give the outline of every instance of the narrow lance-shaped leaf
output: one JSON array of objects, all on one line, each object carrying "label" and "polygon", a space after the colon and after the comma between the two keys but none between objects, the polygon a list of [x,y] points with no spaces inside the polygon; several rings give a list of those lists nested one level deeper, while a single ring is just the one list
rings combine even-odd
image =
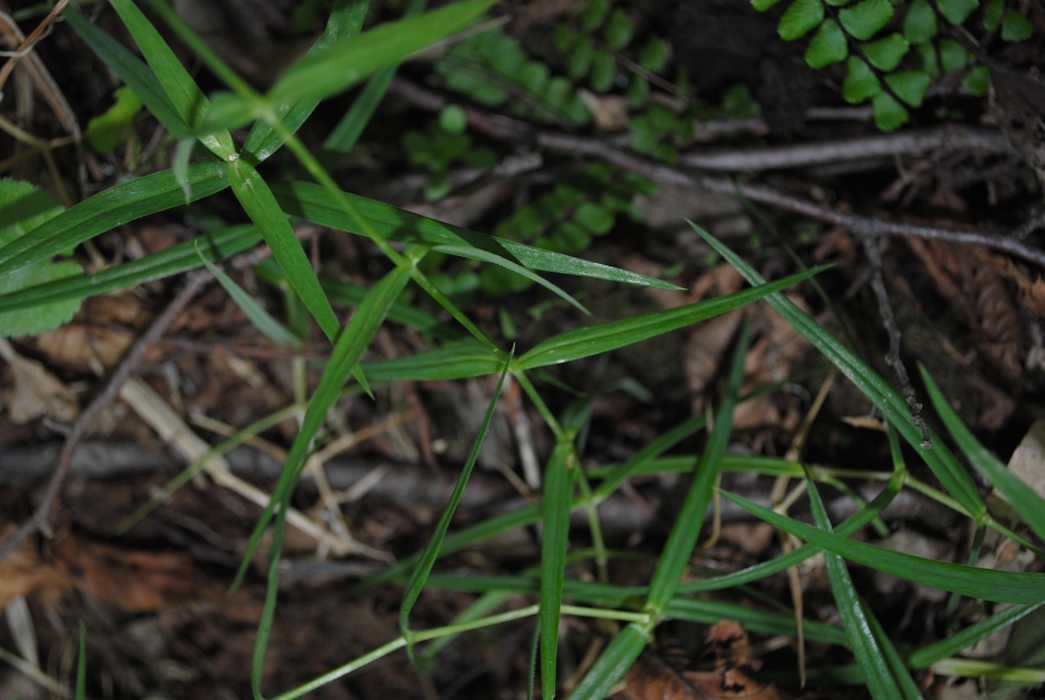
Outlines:
[{"label": "narrow lance-shaped leaf", "polygon": [[[195,132],[199,130],[203,123],[204,116],[209,108],[209,101],[157,31],[131,0],[110,0],[153,70],[174,108],[189,127]],[[213,153],[223,160],[228,160],[237,153],[231,137],[227,130],[218,130],[200,137],[201,142]]]},{"label": "narrow lance-shaped leaf", "polygon": [[[169,170],[109,188],[76,205],[0,249],[0,275],[7,274],[22,267],[44,260],[72,248],[102,232],[109,230],[129,221],[183,204],[185,200],[181,186]],[[229,185],[226,169],[221,163],[211,161],[190,166],[188,175],[192,188],[192,200],[198,200],[222,190]]]},{"label": "narrow lance-shaped leaf", "polygon": [[[972,479],[942,442],[933,439],[931,449],[922,445],[922,432],[911,420],[909,408],[903,398],[886,383],[882,378],[793,303],[780,293],[767,296],[768,303],[802,334],[866,396],[919,454],[948,491],[974,519],[982,518],[987,510]],[[691,226],[718,252],[753,285],[764,284],[764,279],[740,257],[704,230],[690,222]]]},{"label": "narrow lance-shaped leaf", "polygon": [[286,274],[290,284],[309,310],[329,340],[334,341],[338,335],[340,327],[310,263],[285,216],[267,184],[250,164],[242,158],[230,164],[228,170],[233,192],[272,250],[274,257]]},{"label": "narrow lance-shaped leaf", "polygon": [[540,663],[542,692],[545,698],[554,698],[556,687],[557,645],[568,539],[569,517],[572,502],[571,493],[576,461],[573,445],[569,443],[560,443],[556,447],[548,461],[544,484],[542,511],[542,554],[540,618]]},{"label": "narrow lance-shaped leaf", "polygon": [[[499,239],[412,213],[383,203],[346,192],[342,193],[379,234],[391,241],[425,243],[437,245],[464,245],[480,249],[520,263],[529,269],[603,279],[622,283],[671,289],[679,288],[651,277],[510,241]],[[320,225],[357,233],[357,224],[322,187],[309,182],[274,183],[271,189],[285,212]]]},{"label": "narrow lance-shaped leaf", "polygon": [[979,599],[1016,603],[1037,603],[1045,601],[1045,574],[1001,571],[936,561],[886,549],[825,532],[781,515],[734,494],[723,493],[731,500],[763,520],[800,538],[853,561],[905,579]]},{"label": "narrow lance-shaped leaf", "polygon": [[[897,657],[896,653],[887,639],[881,639],[876,634],[871,616],[862,605],[852,580],[841,557],[831,552],[824,552],[825,562],[831,587],[845,631],[856,659],[873,698],[884,700],[891,698],[921,698],[916,688],[910,693],[913,683],[905,670],[900,670],[906,677],[906,682],[894,676],[893,670],[887,660],[887,656]],[[825,532],[832,532],[831,524],[815,484],[807,472],[806,481],[814,518],[818,527]]]},{"label": "narrow lance-shaped leaf", "polygon": [[1008,500],[1023,519],[1040,537],[1045,538],[1045,501],[1028,485],[1023,482],[1011,472],[973,436],[951,408],[924,366],[918,366],[933,404],[951,435],[971,464]]},{"label": "narrow lance-shaped leaf", "polygon": [[399,621],[401,633],[408,641],[408,650],[413,651],[410,644],[409,613],[420,595],[437,558],[451,521],[468,481],[491,422],[514,352],[513,348],[506,361],[469,455],[455,485],[454,489],[416,568],[406,586],[400,610]]},{"label": "narrow lance-shaped leaf", "polygon": [[[308,55],[321,52],[338,42],[349,41],[360,32],[368,9],[369,0],[336,0],[323,33],[309,51]],[[242,155],[256,164],[266,160],[283,144],[283,139],[275,131],[271,123],[260,119],[252,128],[243,145]],[[295,133],[313,111],[320,101],[317,97],[309,100],[289,101],[280,104],[275,110],[275,118],[281,121],[288,130]]]},{"label": "narrow lance-shaped leaf", "polygon": [[671,309],[637,316],[564,332],[540,343],[520,357],[516,364],[522,369],[526,369],[570,361],[601,353],[654,337],[742,306],[814,275],[826,268],[818,267],[770,283],[724,296]]},{"label": "narrow lance-shaped leaf", "polygon": [[17,292],[0,295],[0,313],[12,310],[25,310],[46,304],[68,300],[78,300],[174,275],[198,267],[199,260],[194,246],[200,245],[200,254],[210,261],[244,251],[262,240],[260,235],[252,225],[240,225],[205,234],[191,240],[180,243],[137,260],[103,270],[88,276],[80,276],[33,286]]},{"label": "narrow lance-shaped leaf", "polygon": [[131,88],[145,106],[177,140],[193,138],[193,131],[175,108],[151,69],[121,44],[84,17],[78,10],[67,10],[62,16],[90,48],[127,86]]},{"label": "narrow lance-shaped leaf", "polygon": [[264,335],[275,343],[292,347],[300,347],[301,339],[296,336],[274,318],[247,292],[223,271],[205,258],[198,246],[198,241],[195,241],[198,258],[217,280],[254,326]]},{"label": "narrow lance-shaped leaf", "polygon": [[327,413],[336,400],[347,377],[377,330],[386,313],[409,280],[409,268],[397,267],[376,283],[349,322],[337,342],[307,409],[299,431],[289,452],[280,478],[248,544],[233,586],[237,587],[245,574],[265,530],[275,517],[268,585],[265,602],[255,643],[252,679],[255,696],[259,698],[263,663],[275,610],[279,576],[280,547],[290,495],[297,482],[307,452]]},{"label": "narrow lance-shaped leaf", "polygon": [[570,698],[578,700],[600,700],[621,678],[641,652],[654,625],[674,595],[698,537],[731,432],[733,411],[742,377],[751,323],[745,319],[738,342],[724,397],[715,417],[715,424],[704,451],[697,464],[693,482],[667,541],[651,582],[646,603],[643,609],[650,617],[646,622],[631,622],[611,643],[580,682]]}]

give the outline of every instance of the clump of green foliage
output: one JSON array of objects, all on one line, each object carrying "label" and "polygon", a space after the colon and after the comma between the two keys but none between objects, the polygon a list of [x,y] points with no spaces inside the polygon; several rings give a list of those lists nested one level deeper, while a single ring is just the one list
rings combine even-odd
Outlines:
[{"label": "clump of green foliage", "polygon": [[[20,333],[18,323],[57,306],[207,265],[272,340],[297,348],[305,325],[292,319],[288,333],[212,263],[265,241],[275,258],[258,273],[282,286],[295,318],[312,319],[329,343],[329,355],[311,395],[244,430],[238,441],[293,412],[302,418],[274,491],[248,544],[236,583],[243,582],[265,533],[271,533],[266,593],[250,671],[255,698],[262,697],[266,652],[277,613],[281,551],[292,494],[346,384],[500,377],[480,426],[464,426],[477,434],[451,496],[424,549],[369,580],[370,585],[403,585],[399,637],[277,696],[283,700],[300,697],[401,649],[420,665],[437,663],[441,649],[458,634],[521,620],[533,620],[542,695],[551,699],[561,687],[558,648],[562,615],[613,621],[613,638],[570,693],[577,700],[601,699],[611,691],[664,620],[707,624],[729,617],[755,634],[798,635],[795,611],[769,607],[746,595],[747,586],[823,552],[840,625],[800,618],[804,639],[839,646],[857,663],[818,670],[884,699],[921,697],[917,673],[985,675],[1043,682],[1041,669],[986,664],[960,655],[979,640],[1039,615],[1045,602],[1045,574],[995,570],[904,555],[855,536],[905,489],[913,489],[968,520],[980,541],[988,528],[1039,555],[1045,534],[1045,502],[981,447],[958,420],[928,375],[923,373],[934,406],[965,459],[1010,502],[1018,522],[1003,521],[989,510],[974,479],[939,434],[926,445],[903,396],[780,291],[825,271],[819,267],[769,282],[725,245],[695,226],[696,232],[752,286],[719,298],[560,331],[517,349],[488,334],[432,281],[425,264],[430,255],[479,261],[521,275],[583,311],[578,301],[543,277],[547,272],[664,288],[672,285],[551,249],[455,227],[343,191],[295,134],[320,100],[370,80],[347,115],[346,134],[358,134],[372,115],[373,101],[399,61],[472,25],[492,3],[470,0],[361,32],[367,3],[337,0],[321,40],[268,91],[260,95],[211,52],[163,0],[148,0],[153,11],[231,91],[206,96],[152,23],[131,0],[111,0],[145,62],[73,10],[66,21],[175,137],[202,146],[191,161],[102,191],[67,210],[39,217],[20,205],[37,195],[14,184],[0,207],[20,231],[0,238],[0,280],[23,276],[25,282],[0,291],[0,333]],[[710,430],[701,416],[679,422],[620,464],[587,465],[583,436],[592,417],[592,397],[583,396],[557,414],[545,398],[556,384],[543,373],[553,365],[605,355],[760,300],[768,302],[862,393],[887,423],[891,463],[870,473],[727,452],[751,329],[743,325]],[[804,523],[726,492],[724,497],[807,544],[759,564],[730,574],[707,574],[690,562],[720,474],[727,469],[790,478],[807,493],[815,523]],[[544,458],[540,501],[451,532],[451,523],[508,377],[539,415],[554,444]],[[598,506],[634,476],[683,472],[692,477],[668,539],[657,552],[649,585],[623,587],[608,576],[606,562],[632,554],[606,548]],[[204,199],[230,189],[251,223],[209,226],[194,239],[90,275],[33,276],[53,259],[123,223]],[[895,645],[855,587],[844,560],[950,592],[977,605],[948,607],[948,636],[916,649]],[[296,220],[364,235],[385,257],[387,271],[367,289],[318,278],[290,226]],[[508,530],[540,525],[541,557],[519,575],[474,575],[438,569],[440,558]],[[392,360],[370,360],[364,352],[386,321],[428,330],[433,319],[411,304],[408,289],[440,306],[467,339]],[[416,630],[410,617],[417,600],[431,587],[475,592],[475,603],[444,627]],[[819,492],[858,477],[884,482],[882,493],[843,522],[831,523]],[[597,235],[622,205],[553,191],[549,208],[583,223],[586,235]],[[255,167],[285,145],[300,163],[300,179],[269,181]],[[587,513],[592,547],[570,551],[573,510]],[[932,473],[939,486],[925,482],[909,470],[901,444]],[[707,439],[699,451],[670,455],[683,440],[703,431]],[[532,241],[563,221],[537,212]],[[84,697],[85,658],[81,644],[78,697]],[[332,309],[344,304],[355,309],[344,325]],[[228,130],[250,126],[239,148]],[[535,602],[519,607],[505,604],[524,595]],[[588,566],[599,579],[570,573]],[[594,186],[613,187],[589,170]],[[350,149],[351,138],[324,143]]]},{"label": "clump of green foliage", "polygon": [[[955,37],[957,33],[941,31],[942,27],[961,28],[981,5],[979,0],[914,0],[908,3],[887,0],[792,0],[779,22],[779,35],[787,41],[796,40],[816,30],[810,39],[804,59],[815,69],[846,60],[847,73],[843,86],[843,97],[853,105],[871,100],[876,123],[883,131],[894,130],[909,120],[908,108],[920,107],[931,81],[942,76],[961,73],[963,86],[974,94],[987,94],[988,68],[977,61],[974,53]],[[983,28],[989,32],[999,31],[1004,42],[1026,41],[1034,33],[1032,24],[1004,0],[987,0],[980,13]],[[750,0],[757,10],[766,11],[781,0]]]}]

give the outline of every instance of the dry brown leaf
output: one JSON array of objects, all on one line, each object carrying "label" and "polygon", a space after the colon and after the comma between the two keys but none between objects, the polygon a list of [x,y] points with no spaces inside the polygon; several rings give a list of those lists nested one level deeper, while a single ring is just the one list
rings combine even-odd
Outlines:
[{"label": "dry brown leaf", "polygon": [[737,668],[741,666],[757,669],[761,662],[753,657],[746,632],[738,622],[720,619],[708,632],[708,651],[715,656],[715,671],[680,671],[660,657],[647,652],[642,654],[625,676],[625,690],[635,700],[781,700],[775,686],[759,684]]},{"label": "dry brown leaf", "polygon": [[133,342],[136,335],[132,330],[113,326],[106,327],[75,323],[69,323],[55,330],[38,335],[33,342],[38,351],[46,355],[55,363],[82,371],[90,371],[96,362],[107,368],[115,366]]},{"label": "dry brown leaf", "polygon": [[7,409],[12,422],[21,425],[40,417],[47,416],[63,423],[71,423],[79,414],[79,406],[75,393],[40,363],[12,354],[5,358],[12,370],[14,388],[9,398]]},{"label": "dry brown leaf", "polygon": [[[68,578],[53,566],[40,560],[31,539],[25,539],[19,546],[0,561],[0,609],[4,608],[15,597],[27,595],[37,589],[43,605],[53,606],[69,587]],[[1,539],[5,540],[16,528],[12,525],[4,531]]]}]

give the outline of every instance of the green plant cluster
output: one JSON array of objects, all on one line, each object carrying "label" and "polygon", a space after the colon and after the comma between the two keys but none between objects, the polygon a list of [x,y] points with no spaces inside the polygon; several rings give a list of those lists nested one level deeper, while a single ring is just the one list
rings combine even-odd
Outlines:
[{"label": "green plant cluster", "polygon": [[436,64],[435,69],[448,87],[487,107],[507,108],[517,116],[538,121],[579,127],[587,125],[590,119],[588,110],[570,80],[562,76],[553,76],[545,63],[529,57],[516,40],[506,35],[499,27],[464,39],[449,49]]},{"label": "green plant cluster", "polygon": [[482,169],[490,168],[497,163],[497,155],[492,149],[474,146],[466,130],[464,110],[459,105],[449,105],[442,110],[438,119],[429,121],[424,131],[410,130],[403,135],[402,142],[411,165],[423,167],[429,171],[430,177],[424,189],[424,197],[430,201],[437,200],[449,193],[451,186],[449,176],[450,168],[456,164],[463,164]]},{"label": "green plant cluster", "polygon": [[[232,92],[207,96],[178,59],[165,38],[132,0],[110,0],[140,53],[130,51],[73,9],[66,21],[176,138],[201,144],[194,161],[110,187],[63,211],[26,184],[7,183],[0,192],[0,280],[20,282],[0,291],[0,333],[36,332],[18,324],[50,312],[49,326],[86,298],[206,266],[251,319],[272,341],[298,347],[311,317],[330,345],[318,382],[299,381],[301,398],[240,431],[212,451],[221,453],[293,415],[299,426],[272,494],[244,551],[237,586],[260,558],[262,538],[269,534],[266,590],[249,671],[254,697],[261,699],[279,599],[282,545],[296,485],[352,375],[360,382],[441,381],[498,375],[497,384],[451,495],[422,550],[368,579],[366,584],[402,586],[398,637],[275,697],[281,700],[303,697],[400,649],[423,667],[458,635],[525,619],[534,623],[541,692],[551,699],[560,687],[559,646],[562,615],[615,621],[614,635],[571,690],[573,700],[597,700],[611,693],[663,620],[707,624],[728,617],[754,633],[793,636],[836,646],[856,662],[816,669],[839,682],[866,687],[875,699],[921,698],[913,672],[1045,681],[1043,671],[964,658],[963,650],[1021,622],[1040,625],[1045,602],[1045,574],[937,561],[887,549],[861,534],[904,489],[911,489],[966,520],[976,531],[969,560],[974,562],[988,528],[1039,556],[1045,533],[1045,501],[974,440],[925,371],[922,375],[933,405],[965,459],[1008,500],[1020,523],[1001,522],[989,509],[980,487],[941,435],[931,434],[929,445],[900,393],[781,291],[825,271],[818,267],[769,282],[732,250],[697,226],[693,229],[751,285],[733,293],[672,308],[573,327],[515,349],[492,337],[434,283],[425,266],[432,255],[475,261],[526,277],[582,311],[581,303],[546,279],[545,272],[670,289],[664,282],[528,243],[480,234],[343,191],[295,134],[321,100],[369,80],[347,114],[346,134],[360,134],[395,66],[405,58],[473,25],[492,4],[485,0],[461,2],[362,32],[367,2],[336,0],[321,40],[268,91],[260,95],[208,49],[164,0],[147,0],[153,12]],[[713,420],[694,416],[654,437],[621,464],[589,465],[583,440],[595,403],[586,395],[556,414],[546,396],[563,385],[545,372],[554,365],[598,357],[743,307],[764,299],[870,401],[886,424],[891,461],[871,473],[730,452],[734,408],[739,404],[751,327],[743,323]],[[540,501],[450,530],[509,373],[554,443],[542,463]],[[796,480],[810,501],[813,525],[722,491],[738,507],[805,542],[802,546],[728,575],[699,569],[691,561],[722,472],[729,470]],[[53,259],[123,224],[228,190],[251,223],[209,226],[196,239],[87,275],[72,266],[38,275]],[[599,506],[635,476],[682,473],[690,478],[670,533],[658,551],[644,551],[655,564],[647,585],[622,585],[608,575],[610,560],[632,561],[635,554],[606,547]],[[856,588],[844,560],[952,593],[947,637],[914,650],[896,646]],[[367,288],[319,280],[292,228],[292,220],[362,235],[384,256],[384,274]],[[800,610],[729,600],[746,594],[744,587],[822,554],[840,625],[803,618]],[[440,558],[521,527],[541,532],[541,555],[523,572],[478,574],[439,568]],[[386,321],[424,331],[434,320],[405,301],[408,288],[438,304],[467,341],[433,347],[413,355],[369,361],[364,353]],[[290,331],[212,263],[265,241],[274,256],[259,272],[285,291]],[[598,235],[631,199],[592,199],[568,190],[549,193],[548,210],[568,210],[586,235]],[[446,626],[418,630],[413,607],[430,587],[476,594],[473,602]],[[832,524],[820,494],[826,487],[850,494],[846,481],[857,478],[883,481],[885,489],[844,521]],[[301,165],[302,179],[269,182],[256,167],[285,145]],[[571,513],[586,514],[590,549],[571,547]],[[533,241],[563,223],[534,208]],[[81,633],[76,696],[85,697],[86,657]],[[588,175],[612,194],[616,176],[609,170]],[[669,454],[701,431],[706,439],[700,449]],[[249,134],[238,149],[229,129],[249,125]],[[343,303],[355,309],[345,322],[332,309]],[[582,567],[597,572],[599,580],[571,573]],[[967,607],[985,611],[971,620],[960,612]],[[919,470],[908,469],[906,459],[919,459]]]},{"label": "green plant cluster", "polygon": [[[989,70],[964,45],[941,30],[941,26],[962,27],[980,5],[979,0],[912,0],[792,0],[779,22],[778,31],[783,40],[794,41],[816,30],[809,41],[805,59],[815,69],[846,60],[847,73],[843,86],[843,98],[855,105],[871,100],[877,126],[886,131],[894,130],[909,120],[909,108],[920,107],[930,83],[937,77],[963,72],[963,86],[975,94],[986,94]],[[1033,34],[1032,24],[1004,0],[987,0],[982,9],[982,26],[989,32],[1000,31],[1001,38],[1008,42],[1024,41]],[[781,0],[751,0],[757,10],[766,11]]]}]

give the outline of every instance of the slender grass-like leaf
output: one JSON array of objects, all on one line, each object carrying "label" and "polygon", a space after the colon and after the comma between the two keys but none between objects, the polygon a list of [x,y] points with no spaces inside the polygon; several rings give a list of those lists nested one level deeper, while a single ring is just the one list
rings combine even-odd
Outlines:
[{"label": "slender grass-like leaf", "polygon": [[299,432],[290,449],[282,472],[270,499],[247,545],[241,565],[233,584],[234,589],[240,584],[253,557],[262,536],[271,521],[275,518],[266,596],[255,644],[252,669],[252,684],[255,696],[260,697],[263,662],[271,630],[278,589],[280,550],[290,496],[298,480],[307,453],[328,412],[338,397],[342,386],[381,323],[386,313],[409,280],[409,268],[397,267],[376,283],[339,337],[303,418]]},{"label": "slender grass-like leaf", "polygon": [[131,88],[144,105],[176,139],[194,138],[192,129],[177,111],[151,69],[121,44],[84,17],[78,10],[67,10],[63,15],[64,19],[90,48],[127,86]]},{"label": "slender grass-like leaf", "polygon": [[[898,670],[906,676],[907,683],[894,675],[895,670],[889,662],[890,656],[899,659],[888,640],[875,633],[875,626],[870,614],[862,604],[843,560],[840,556],[829,551],[824,553],[826,569],[841,621],[853,652],[872,697],[881,700],[892,700],[898,698],[921,698],[915,687],[914,694],[909,693],[914,683],[902,667]],[[814,518],[818,528],[826,532],[832,532],[830,521],[814,482],[807,475],[806,481]]]},{"label": "slender grass-like leaf", "polygon": [[827,533],[776,513],[734,494],[723,492],[729,499],[763,520],[800,538],[853,561],[905,579],[968,596],[988,600],[1026,604],[1045,601],[1045,574],[999,571],[931,560],[848,539],[833,533]]},{"label": "slender grass-like leaf", "polygon": [[924,366],[919,364],[919,368],[934,407],[961,451],[969,461],[1009,502],[1020,516],[1040,537],[1045,538],[1045,501],[1029,486],[1011,472],[974,437],[951,408]]},{"label": "slender grass-like leaf", "polygon": [[621,678],[641,652],[657,620],[674,596],[700,532],[732,427],[733,412],[742,378],[750,328],[749,320],[745,319],[740,333],[723,400],[715,415],[715,422],[707,444],[697,464],[692,483],[663,550],[649,587],[649,591],[643,611],[649,615],[647,622],[631,622],[609,645],[585,676],[570,697],[584,700],[602,698]]},{"label": "slender grass-like leaf", "polygon": [[[98,234],[132,220],[184,204],[184,195],[180,185],[168,170],[110,188],[74,206],[0,249],[0,274],[6,274],[25,266],[50,258],[74,247]],[[194,200],[208,196],[225,188],[229,183],[224,165],[214,162],[205,162],[190,166],[189,175],[193,188],[192,196]]]},{"label": "slender grass-like leaf", "polygon": [[437,558],[451,521],[468,481],[489,427],[509,368],[511,358],[514,354],[514,347],[505,363],[469,455],[464,465],[446,506],[443,511],[428,544],[423,551],[420,561],[405,588],[399,616],[400,633],[408,640],[408,649],[412,650],[409,622],[409,613],[420,595]]},{"label": "slender grass-like leaf", "polygon": [[430,352],[375,362],[363,363],[362,369],[371,381],[428,381],[458,379],[494,374],[504,361],[487,348],[473,341],[468,341]]},{"label": "slender grass-like leaf", "polygon": [[265,529],[271,521],[277,505],[288,499],[297,481],[311,442],[324,422],[327,412],[339,396],[342,386],[376,331],[388,310],[409,279],[409,270],[398,266],[375,284],[339,337],[302,420],[300,429],[292,445],[269,503],[263,512],[249,542],[234,585],[238,586]]},{"label": "slender grass-like leaf", "polygon": [[250,164],[241,159],[229,165],[228,170],[233,192],[272,250],[273,256],[285,273],[291,285],[330,341],[335,341],[340,331],[340,327],[310,263],[285,216],[264,180]]},{"label": "slender grass-like leaf", "polygon": [[[430,331],[439,325],[440,321],[432,315],[401,300],[397,300],[387,315],[388,320],[405,325],[420,331]],[[321,278],[320,281],[323,291],[331,302],[353,308],[359,305],[367,292],[367,288],[351,283]]]},{"label": "slender grass-like leaf", "polygon": [[439,245],[432,249],[436,251],[459,257],[491,263],[524,277],[547,289],[585,314],[590,316],[590,313],[583,305],[562,289],[526,268],[502,256],[494,254],[484,250],[468,246]]},{"label": "slender grass-like leaf", "polygon": [[[933,439],[931,448],[922,447],[922,431],[911,419],[909,408],[903,398],[857,356],[831,336],[817,323],[783,295],[775,294],[767,297],[767,301],[793,326],[801,333],[866,396],[919,454],[947,490],[974,519],[978,520],[986,516],[986,507],[969,475],[942,442]],[[755,270],[732,251],[704,230],[690,222],[691,227],[753,285],[761,285],[765,281]]]},{"label": "slender grass-like leaf", "polygon": [[197,245],[196,251],[200,260],[214,276],[236,304],[244,313],[257,330],[275,343],[297,348],[301,346],[301,339],[292,333],[282,324],[273,317],[246,291],[219,268],[205,258]]},{"label": "slender grass-like leaf", "polygon": [[273,105],[288,100],[321,99],[348,89],[376,71],[396,65],[409,56],[467,27],[493,4],[493,0],[470,0],[455,3],[419,16],[409,17],[371,29],[348,42],[339,42],[305,57],[289,68],[269,91],[267,98]]},{"label": "slender grass-like leaf", "polygon": [[613,639],[588,672],[581,680],[569,696],[569,700],[601,700],[606,697],[619,680],[635,661],[645,646],[652,624],[646,625],[632,622]]},{"label": "slender grass-like leaf", "polygon": [[723,296],[674,308],[564,332],[543,341],[520,357],[516,362],[517,368],[526,369],[570,361],[601,353],[654,337],[742,306],[807,278],[823,270],[819,267],[777,281]]},{"label": "slender grass-like leaf", "polygon": [[[392,241],[466,246],[480,249],[519,263],[528,269],[582,276],[635,285],[672,289],[681,288],[654,278],[511,241],[502,240],[405,211],[384,203],[343,192],[359,214],[369,222],[379,234]],[[285,212],[320,225],[346,231],[359,233],[357,222],[342,210],[336,201],[320,186],[304,182],[273,183],[272,190]]]},{"label": "slender grass-like leaf", "polygon": [[[747,630],[759,633],[784,636],[794,636],[796,632],[795,617],[792,612],[783,613],[761,610],[749,604],[741,604],[695,598],[676,596],[666,605],[664,613],[668,618],[711,625],[723,619],[733,620],[739,623]],[[828,624],[810,620],[803,620],[803,629],[806,640],[843,646],[849,645],[844,630]]]},{"label": "slender grass-like leaf", "polygon": [[205,234],[133,261],[109,268],[85,277],[69,278],[27,288],[0,296],[0,313],[12,310],[24,310],[49,303],[71,299],[81,299],[171,276],[200,266],[195,246],[200,245],[200,254],[211,261],[244,251],[263,240],[253,225],[240,225]]},{"label": "slender grass-like leaf", "polygon": [[1009,626],[1040,607],[1041,603],[1009,606],[987,618],[965,628],[947,638],[911,653],[908,658],[908,665],[915,669],[923,668],[943,659],[953,656]]},{"label": "slender grass-like leaf", "polygon": [[720,406],[716,412],[714,425],[695,469],[693,481],[667,540],[650,584],[650,590],[645,609],[653,615],[659,615],[675,593],[687,566],[704,520],[732,428],[732,419],[737,396],[742,379],[750,329],[750,320],[745,318],[734,354],[734,359],[728,378],[727,387]]},{"label": "slender grass-like leaf", "polygon": [[559,442],[549,459],[545,475],[542,508],[542,557],[540,615],[540,669],[543,698],[553,698],[556,690],[556,674],[559,624],[569,531],[569,515],[572,503],[571,493],[574,473],[577,467],[573,444],[566,442]]},{"label": "slender grass-like leaf", "polygon": [[[326,138],[319,152],[319,158],[324,167],[331,169],[338,160],[352,149],[382,100],[389,84],[396,71],[394,67],[377,71],[370,79],[354,100],[352,106]],[[410,17],[422,12],[426,4],[426,0],[412,0],[403,16]]]},{"label": "slender grass-like leaf", "polygon": [[[209,101],[157,31],[131,0],[109,0],[112,5],[122,19],[168,97],[172,106],[194,133],[199,131],[210,105]],[[227,130],[218,130],[200,136],[200,140],[207,149],[223,160],[228,161],[236,155],[235,146]]]},{"label": "slender grass-like leaf", "polygon": [[[661,435],[643,447],[624,463],[617,467],[607,475],[594,491],[594,500],[599,503],[617,490],[624,481],[640,472],[644,466],[653,463],[656,457],[686,438],[694,434],[705,426],[706,420],[701,416],[687,420]],[[692,466],[692,457],[684,457],[684,461],[689,462],[688,466]],[[591,471],[586,472],[591,476]]]},{"label": "slender grass-like leaf", "polygon": [[[361,31],[370,0],[336,0],[323,33],[307,54],[310,55],[321,52],[338,42],[349,41]],[[243,145],[242,155],[255,165],[267,159],[281,147],[284,141],[268,121],[260,120],[254,124]],[[296,132],[311,114],[320,101],[317,97],[309,100],[287,101],[280,104],[275,111],[275,118],[281,122],[292,132]]]}]

